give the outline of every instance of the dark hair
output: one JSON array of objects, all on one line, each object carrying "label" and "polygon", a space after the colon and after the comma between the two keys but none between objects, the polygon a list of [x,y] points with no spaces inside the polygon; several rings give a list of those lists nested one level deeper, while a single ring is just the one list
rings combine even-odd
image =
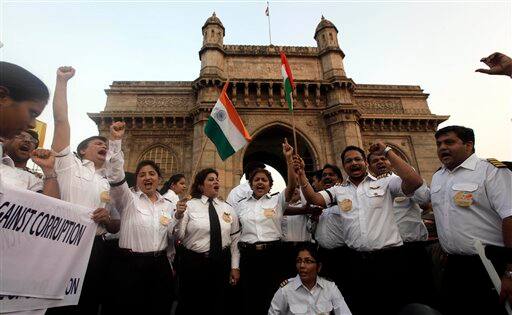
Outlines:
[{"label": "dark hair", "polygon": [[168,181],[165,182],[161,190],[160,191],[161,194],[165,194],[170,188],[172,185],[178,183],[182,178],[186,178],[185,177],[183,174],[179,173],[178,174],[174,174],[170,177]]},{"label": "dark hair", "polygon": [[297,258],[300,252],[303,251],[308,251],[313,258],[314,258],[317,263],[317,264],[322,262],[322,258],[318,251],[317,245],[314,243],[306,243],[302,245],[301,245],[297,248],[295,258]]},{"label": "dark hair", "polygon": [[35,130],[29,129],[25,130],[26,134],[27,133],[33,138],[37,141],[36,146],[37,148],[39,145],[39,138],[38,134]]},{"label": "dark hair", "polygon": [[345,148],[341,154],[341,160],[343,164],[345,164],[344,160],[345,156],[348,151],[356,151],[360,153],[363,158],[363,160],[366,160],[366,155],[363,149],[360,148],[356,146],[350,145],[346,147]]},{"label": "dark hair", "polygon": [[449,133],[449,132],[453,132],[458,138],[462,140],[463,143],[472,142],[473,144],[473,150],[471,151],[475,152],[475,137],[473,129],[462,126],[452,125],[454,126],[448,126],[440,129],[436,131],[435,136],[436,141],[441,135],[445,135]]},{"label": "dark hair", "polygon": [[322,179],[323,177],[323,171],[328,168],[332,169],[336,175],[337,175],[339,179],[343,180],[343,176],[341,170],[335,165],[329,164],[325,164],[321,171],[322,173]]},{"label": "dark hair", "polygon": [[108,144],[108,140],[106,137],[100,136],[92,136],[80,142],[78,146],[77,147],[77,156],[81,159],[83,158],[83,154],[79,151],[85,150],[88,146],[91,141],[96,140],[100,140]]},{"label": "dark hair", "polygon": [[248,180],[251,187],[252,189],[252,183],[254,179],[254,178],[258,173],[262,173],[266,175],[269,181],[270,187],[271,188],[272,188],[273,182],[273,180],[270,172],[267,170],[263,168],[259,168],[261,169],[255,169],[250,175]]},{"label": "dark hair", "polygon": [[244,169],[244,173],[246,176],[246,178],[247,180],[250,175],[250,174],[254,172],[254,170],[259,169],[265,169],[265,164],[262,162],[256,161],[252,161],[247,163]]},{"label": "dark hair", "polygon": [[137,178],[139,173],[142,168],[146,166],[150,166],[155,170],[159,177],[163,177],[161,175],[161,171],[159,165],[155,162],[151,160],[141,160],[137,165],[135,172],[135,178]]},{"label": "dark hair", "polygon": [[199,188],[200,185],[204,185],[204,182],[209,174],[213,173],[217,175],[217,178],[219,175],[216,169],[211,168],[207,168],[200,171],[195,175],[193,184],[191,186],[191,196],[194,198],[200,198],[204,194],[203,193]]},{"label": "dark hair", "polygon": [[318,181],[321,181],[323,177],[323,169],[318,169],[320,170],[316,170],[313,175]]},{"label": "dark hair", "polygon": [[367,160],[369,164],[371,160],[372,155],[373,156],[385,156],[385,154],[384,153],[370,152],[369,152],[367,156]]},{"label": "dark hair", "polygon": [[33,101],[41,101],[47,103],[49,98],[49,91],[46,85],[37,77],[25,69],[17,65],[8,62],[0,61],[0,86],[7,89],[7,95],[17,102],[32,100]]}]

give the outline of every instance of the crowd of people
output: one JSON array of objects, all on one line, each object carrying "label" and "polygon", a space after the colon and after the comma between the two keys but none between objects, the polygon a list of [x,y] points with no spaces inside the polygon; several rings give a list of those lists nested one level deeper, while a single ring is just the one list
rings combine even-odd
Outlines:
[{"label": "crowd of people", "polygon": [[[123,122],[112,122],[109,137],[93,136],[83,140],[73,153],[70,143],[71,128],[68,117],[67,84],[76,72],[71,66],[58,68],[53,102],[54,132],[51,150],[38,148],[38,135],[31,130],[50,97],[45,84],[25,68],[1,61],[0,100],[0,173],[2,184],[34,191],[93,209],[91,219],[98,225],[78,305],[48,309],[47,314],[247,314],[440,314],[505,314],[504,301],[512,302],[512,171],[501,161],[479,158],[475,153],[475,137],[472,129],[461,126],[446,126],[434,133],[440,165],[429,186],[415,169],[383,142],[372,143],[368,152],[357,146],[347,146],[340,154],[343,171],[332,163],[311,174],[306,174],[304,161],[284,138],[281,151],[287,164],[287,187],[281,192],[270,194],[274,179],[262,162],[248,163],[243,170],[248,181],[234,188],[225,199],[219,195],[221,178],[215,168],[200,169],[191,179],[176,173],[161,187],[163,180],[159,165],[151,160],[139,161],[132,186],[128,184],[122,148],[125,126]],[[441,278],[435,276],[428,232],[421,215],[432,208],[442,253],[440,262],[443,272]],[[490,257],[501,279],[501,292],[496,291],[473,246],[476,239],[499,254]],[[34,174],[26,166],[30,157],[43,174]],[[490,56],[483,61],[492,68],[499,58]],[[502,72],[511,70],[508,64],[500,68]],[[112,235],[118,235],[118,240],[112,242]],[[489,74],[503,74],[493,70]]]}]

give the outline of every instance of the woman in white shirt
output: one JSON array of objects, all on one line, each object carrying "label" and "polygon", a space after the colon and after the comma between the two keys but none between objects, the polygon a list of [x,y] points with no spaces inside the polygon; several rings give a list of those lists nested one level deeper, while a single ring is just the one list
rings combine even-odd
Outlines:
[{"label": "woman in white shirt", "polygon": [[283,282],[273,297],[268,313],[270,315],[313,314],[323,314],[350,315],[351,313],[341,293],[334,282],[330,281],[318,276],[322,266],[315,244],[306,244],[298,249],[296,261],[297,276]]},{"label": "woman in white shirt", "polygon": [[175,217],[178,222],[175,228],[175,235],[182,245],[178,251],[178,261],[177,265],[180,293],[177,314],[227,314],[227,306],[231,305],[230,298],[226,293],[230,285],[236,285],[240,276],[239,267],[239,251],[237,246],[239,235],[239,221],[231,206],[218,198],[220,185],[219,184],[218,173],[215,169],[207,168],[198,172],[191,187],[192,200],[178,202]]},{"label": "woman in white shirt", "polygon": [[288,164],[288,186],[282,193],[269,194],[273,181],[270,172],[265,169],[258,169],[252,172],[249,177],[249,182],[252,189],[252,195],[239,201],[235,210],[240,220],[241,226],[241,232],[239,245],[241,257],[240,267],[244,314],[263,314],[267,311],[274,292],[278,285],[285,277],[283,262],[284,256],[281,242],[282,234],[282,220],[287,201],[291,200],[296,184],[292,161],[293,149],[286,141],[283,145],[283,152]]},{"label": "woman in white shirt", "polygon": [[167,182],[165,183],[160,191],[164,198],[170,201],[175,205],[179,200],[179,195],[185,192],[187,188],[185,175],[179,173],[171,176]]},{"label": "woman in white shirt", "polygon": [[168,246],[168,233],[172,232],[174,224],[172,204],[159,194],[157,188],[161,180],[160,168],[154,161],[146,160],[139,162],[135,171],[136,187],[131,189],[127,185],[123,168],[124,162],[122,152],[118,152],[113,154],[109,168],[109,181],[111,185],[110,195],[121,216],[121,227],[119,241],[119,256],[112,266],[117,276],[113,299],[113,313],[154,314],[170,314],[173,298],[173,278],[171,268],[166,256],[166,250]]}]

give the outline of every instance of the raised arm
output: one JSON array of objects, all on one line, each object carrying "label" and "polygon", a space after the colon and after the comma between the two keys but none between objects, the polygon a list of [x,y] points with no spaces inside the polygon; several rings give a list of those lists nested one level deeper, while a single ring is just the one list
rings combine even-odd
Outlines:
[{"label": "raised arm", "polygon": [[370,152],[386,156],[395,172],[402,180],[402,190],[405,195],[410,195],[423,184],[423,180],[419,174],[415,171],[413,167],[408,164],[395,153],[393,151],[391,148],[386,146],[382,141],[378,141],[370,146]]},{"label": "raised arm", "polygon": [[282,144],[283,150],[283,154],[285,158],[287,165],[287,186],[285,192],[285,202],[291,200],[296,187],[297,186],[296,175],[293,168],[293,148],[288,143],[286,138],[284,138],[284,143]]},{"label": "raised arm", "polygon": [[326,204],[325,200],[321,194],[314,191],[307,178],[304,171],[304,161],[296,154],[293,159],[294,171],[298,178],[299,185],[301,186],[301,190],[307,202],[310,204],[316,205],[325,208]]},{"label": "raised arm", "polygon": [[53,103],[54,129],[54,133],[52,145],[52,148],[56,153],[61,151],[70,145],[70,126],[68,116],[67,89],[67,82],[75,75],[75,70],[71,67],[59,67],[57,71],[57,76],[55,89]]}]

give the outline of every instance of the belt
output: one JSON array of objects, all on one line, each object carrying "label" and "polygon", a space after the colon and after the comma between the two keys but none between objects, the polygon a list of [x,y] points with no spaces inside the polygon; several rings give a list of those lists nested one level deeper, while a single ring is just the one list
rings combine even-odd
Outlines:
[{"label": "belt", "polygon": [[391,247],[387,247],[370,251],[362,251],[352,250],[355,254],[364,259],[371,258],[385,254],[396,252],[403,250],[403,246],[389,246]]},{"label": "belt", "polygon": [[314,243],[307,241],[285,241],[281,243],[285,246],[293,247],[297,247],[310,244],[314,244]]},{"label": "belt", "polygon": [[157,251],[149,252],[133,252],[131,249],[119,248],[119,251],[122,255],[134,257],[157,257],[164,256],[167,254],[166,250]]},{"label": "belt", "polygon": [[252,244],[254,243],[239,242],[238,245],[239,249],[244,250],[248,250],[259,251],[268,250],[280,247],[281,245],[281,241],[273,241],[269,242],[259,242]]},{"label": "belt", "polygon": [[[206,252],[201,253],[188,249],[183,246],[182,250],[185,255],[189,255],[204,258],[209,258],[209,256],[210,256],[208,251]],[[225,255],[230,249],[230,247],[226,247],[222,249],[221,255]]]}]

